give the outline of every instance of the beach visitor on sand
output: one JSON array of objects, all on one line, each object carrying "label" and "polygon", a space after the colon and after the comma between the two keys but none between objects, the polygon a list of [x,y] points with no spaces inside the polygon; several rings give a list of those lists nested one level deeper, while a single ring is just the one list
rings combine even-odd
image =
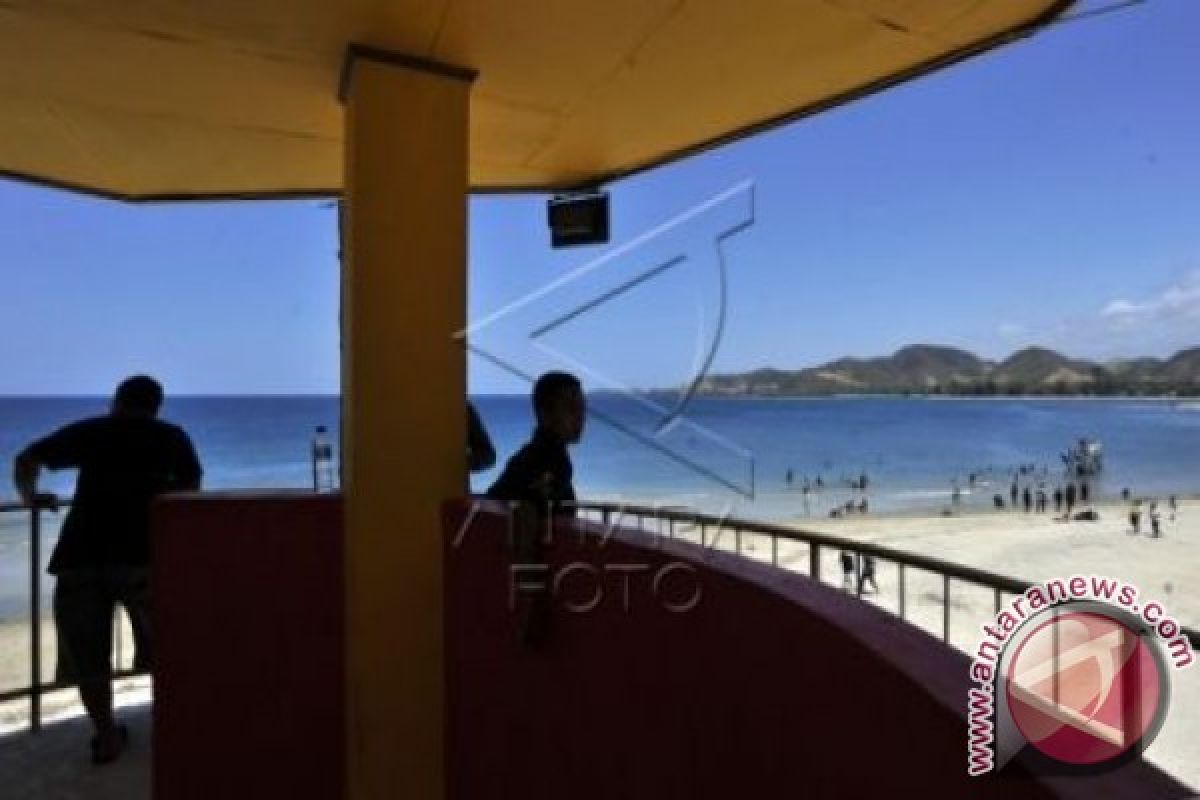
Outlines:
[{"label": "beach visitor on sand", "polygon": [[857,590],[860,595],[864,593],[865,589],[865,585],[869,582],[873,593],[878,593],[879,590],[876,581],[876,562],[874,556],[868,555],[861,555],[861,571],[858,582]]},{"label": "beach visitor on sand", "polygon": [[855,560],[853,555],[847,551],[841,551],[840,555],[840,559],[843,575],[843,589],[848,592],[853,588],[855,579]]},{"label": "beach visitor on sand", "polygon": [[58,681],[75,684],[95,730],[90,753],[95,764],[109,763],[119,756],[129,738],[126,728],[115,723],[113,711],[111,650],[114,612],[118,604],[124,607],[131,623],[135,645],[134,671],[149,670],[152,657],[149,596],[149,506],[152,498],[166,491],[199,489],[202,470],[191,440],[181,428],[156,418],[164,396],[160,384],[148,376],[134,376],[122,382],[116,390],[109,414],[75,422],[29,445],[14,460],[14,485],[25,504],[35,501],[40,470],[79,469],[74,498],[47,570],[57,578],[52,602],[59,643]]},{"label": "beach visitor on sand", "polygon": [[1065,492],[1065,498],[1066,518],[1070,519],[1076,500],[1076,486],[1073,481],[1067,485]]},{"label": "beach visitor on sand", "polygon": [[1131,527],[1131,532],[1136,535],[1140,533],[1141,513],[1141,499],[1135,499],[1132,503],[1130,509],[1129,516]]},{"label": "beach visitor on sand", "polygon": [[1161,535],[1161,515],[1159,509],[1157,499],[1150,502],[1149,511],[1149,517],[1151,525],[1151,536],[1158,539]]}]

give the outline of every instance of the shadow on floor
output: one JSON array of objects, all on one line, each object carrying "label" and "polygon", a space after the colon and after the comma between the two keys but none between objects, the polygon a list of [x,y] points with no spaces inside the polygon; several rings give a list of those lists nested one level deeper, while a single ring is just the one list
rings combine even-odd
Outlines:
[{"label": "shadow on floor", "polygon": [[146,800],[150,797],[151,737],[151,706],[146,703],[117,709],[118,720],[127,725],[130,733],[129,747],[115,763],[99,767],[91,764],[88,743],[92,732],[89,721],[82,716],[46,724],[38,735],[23,731],[3,734],[0,739],[0,794],[6,800]]}]

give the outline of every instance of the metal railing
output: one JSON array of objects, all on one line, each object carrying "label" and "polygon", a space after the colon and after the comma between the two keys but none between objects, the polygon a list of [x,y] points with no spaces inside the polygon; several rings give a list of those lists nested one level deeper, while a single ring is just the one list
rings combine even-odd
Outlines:
[{"label": "metal railing", "polygon": [[[29,586],[30,680],[27,685],[0,691],[0,704],[24,698],[29,700],[29,724],[32,731],[40,731],[42,724],[42,697],[47,693],[69,688],[73,685],[55,681],[43,682],[42,674],[42,514],[55,513],[70,506],[70,500],[59,500],[45,494],[32,505],[17,503],[0,503],[0,514],[29,514]],[[119,621],[119,615],[114,616],[114,636],[116,664],[120,667],[123,660],[123,634]],[[114,679],[132,677],[137,672],[118,668],[114,673]]]},{"label": "metal railing", "polygon": [[[743,539],[746,534],[770,537],[772,566],[780,567],[779,541],[807,545],[809,549],[808,576],[820,582],[822,547],[856,555],[857,595],[863,595],[862,556],[870,556],[896,565],[898,586],[897,615],[906,621],[906,569],[917,569],[941,577],[942,638],[948,645],[951,631],[950,596],[951,580],[992,590],[995,615],[1002,610],[1005,595],[1019,595],[1038,584],[934,558],[835,535],[803,530],[772,523],[705,514],[676,507],[658,507],[596,502],[578,502],[574,505],[585,519],[595,515],[605,526],[620,525],[623,520],[635,521],[640,532],[677,538],[676,525],[682,523],[697,531],[700,547],[709,547],[709,532],[714,531],[713,547],[722,533],[733,533],[735,554],[743,556]],[[1181,626],[1181,633],[1186,636],[1193,650],[1200,651],[1200,631]],[[649,530],[646,525],[648,518],[657,524]]]}]

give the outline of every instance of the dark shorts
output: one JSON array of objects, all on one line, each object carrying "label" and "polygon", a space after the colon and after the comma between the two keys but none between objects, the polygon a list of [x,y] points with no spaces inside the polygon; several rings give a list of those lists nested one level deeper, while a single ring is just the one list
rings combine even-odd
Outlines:
[{"label": "dark shorts", "polygon": [[59,682],[70,684],[81,682],[110,680],[113,672],[111,657],[115,609],[119,605],[124,608],[131,623],[135,648],[134,671],[149,670],[151,658],[149,581],[147,568],[108,566],[70,569],[58,573],[53,602],[58,640],[58,662],[56,678]]}]

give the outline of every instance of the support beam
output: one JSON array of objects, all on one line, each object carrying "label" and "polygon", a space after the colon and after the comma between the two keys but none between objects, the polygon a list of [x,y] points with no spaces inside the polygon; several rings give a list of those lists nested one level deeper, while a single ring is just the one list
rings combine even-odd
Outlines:
[{"label": "support beam", "polygon": [[345,246],[342,302],[347,686],[347,796],[349,800],[438,799],[445,795],[441,500],[465,492],[465,350],[452,334],[465,327],[468,98],[471,76],[401,58],[382,58],[378,52],[351,49],[346,69]]}]

